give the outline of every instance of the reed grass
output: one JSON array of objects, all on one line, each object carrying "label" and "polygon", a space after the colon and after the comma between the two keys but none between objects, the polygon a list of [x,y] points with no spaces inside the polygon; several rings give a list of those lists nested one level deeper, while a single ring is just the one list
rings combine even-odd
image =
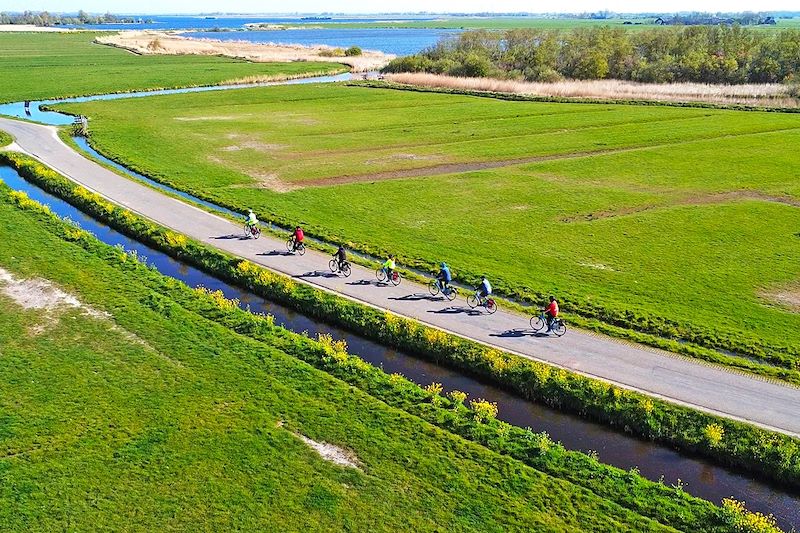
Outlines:
[{"label": "reed grass", "polygon": [[619,80],[565,80],[553,82],[529,82],[488,78],[470,78],[424,73],[398,73],[384,76],[390,81],[403,84],[427,87],[521,94],[547,97],[666,101],[673,102],[698,102],[751,105],[764,105],[772,107],[799,107],[800,99],[791,96],[788,85],[776,84],[721,85],[697,83],[679,83],[653,84]]}]

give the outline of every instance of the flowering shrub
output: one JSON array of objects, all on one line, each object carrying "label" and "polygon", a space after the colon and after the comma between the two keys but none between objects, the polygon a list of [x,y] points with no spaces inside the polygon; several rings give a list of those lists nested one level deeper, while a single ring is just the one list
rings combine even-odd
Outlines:
[{"label": "flowering shrub", "polygon": [[771,515],[765,515],[761,513],[749,511],[745,508],[744,503],[731,498],[725,498],[722,503],[723,512],[727,523],[738,531],[745,533],[780,533],[781,530],[777,527],[774,517]]},{"label": "flowering shrub", "polygon": [[487,401],[483,399],[478,399],[470,401],[470,407],[474,413],[475,420],[479,422],[487,422],[496,418],[498,411],[497,403]]}]

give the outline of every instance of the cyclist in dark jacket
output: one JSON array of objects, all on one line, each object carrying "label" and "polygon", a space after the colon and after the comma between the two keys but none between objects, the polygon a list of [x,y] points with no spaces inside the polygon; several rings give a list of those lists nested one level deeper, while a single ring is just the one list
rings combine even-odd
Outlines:
[{"label": "cyclist in dark jacket", "polygon": [[333,257],[333,258],[337,260],[339,270],[342,270],[343,266],[346,261],[346,252],[343,246],[340,244],[337,250]]}]

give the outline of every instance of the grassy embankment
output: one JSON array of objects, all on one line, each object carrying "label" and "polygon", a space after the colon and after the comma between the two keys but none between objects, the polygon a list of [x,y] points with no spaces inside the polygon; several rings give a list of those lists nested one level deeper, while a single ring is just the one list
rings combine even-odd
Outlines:
[{"label": "grassy embankment", "polygon": [[[310,86],[69,105],[62,107],[92,117],[92,142],[104,153],[150,176],[235,209],[253,207],[262,216],[287,224],[304,223],[309,233],[381,256],[388,250],[400,254],[401,263],[428,269],[442,259],[451,264],[460,278],[471,282],[484,271],[502,293],[533,301],[555,292],[569,311],[627,328],[739,352],[794,373],[800,351],[800,316],[790,303],[800,281],[797,157],[791,147],[800,141],[799,115],[678,107],[518,102],[461,96],[328,86]],[[520,158],[542,159],[503,168],[480,169],[480,163],[512,162]],[[414,168],[420,177],[398,178]]]},{"label": "grassy embankment", "polygon": [[[91,453],[95,464],[108,465],[104,456],[120,444],[123,454],[118,447],[113,454],[114,475],[126,470],[121,463],[132,458],[137,465],[125,465],[133,470],[135,481],[126,480],[125,487],[134,492],[133,499],[137,500],[149,487],[139,485],[142,463],[170,466],[172,460],[182,460],[184,451],[192,455],[192,467],[196,468],[198,463],[214,465],[232,459],[220,452],[219,439],[214,430],[216,426],[205,417],[199,417],[203,422],[198,424],[196,411],[207,409],[205,393],[214,396],[210,403],[221,408],[212,412],[209,418],[216,418],[223,411],[227,422],[221,425],[229,436],[235,426],[238,443],[232,453],[242,453],[242,432],[249,445],[273,429],[269,424],[270,413],[261,412],[261,399],[274,408],[276,403],[285,428],[306,433],[316,425],[304,419],[300,429],[287,419],[306,416],[317,422],[315,414],[325,421],[325,429],[316,428],[314,435],[334,432],[337,442],[348,441],[348,447],[359,453],[360,446],[353,444],[353,440],[365,446],[360,431],[349,435],[350,429],[334,428],[328,413],[318,412],[331,406],[322,406],[324,393],[336,388],[326,381],[327,388],[313,382],[319,376],[306,367],[288,364],[281,356],[282,348],[300,358],[326,365],[339,374],[355,381],[358,387],[388,395],[390,402],[434,420],[440,425],[446,420],[456,428],[467,431],[475,440],[488,438],[505,446],[516,446],[519,454],[526,448],[526,461],[538,462],[548,468],[558,470],[558,463],[572,462],[573,466],[561,472],[567,477],[578,475],[579,483],[602,495],[604,482],[612,494],[611,498],[628,507],[643,509],[646,513],[674,526],[690,526],[693,531],[724,531],[737,524],[768,525],[768,521],[758,515],[743,514],[735,502],[727,502],[724,509],[715,511],[708,504],[677,491],[643,480],[634,472],[623,474],[613,472],[613,468],[605,467],[580,454],[568,452],[534,435],[492,421],[491,417],[478,419],[476,409],[474,418],[460,405],[436,396],[436,392],[424,391],[397,376],[388,377],[377,369],[346,355],[336,344],[318,343],[273,326],[270,320],[246,314],[212,294],[190,290],[181,284],[170,281],[143,266],[119,250],[101,244],[88,234],[56,220],[20,194],[10,194],[4,187],[0,192],[0,210],[8,223],[9,235],[18,234],[14,231],[22,227],[35,227],[37,232],[26,232],[21,247],[0,247],[0,264],[12,263],[21,277],[44,276],[57,280],[92,306],[113,313],[104,317],[94,311],[92,324],[102,330],[102,335],[93,335],[83,329],[88,325],[81,320],[79,329],[72,324],[71,334],[65,336],[60,329],[64,321],[60,317],[64,310],[52,309],[27,314],[20,318],[14,312],[0,313],[0,319],[10,320],[28,335],[13,330],[9,336],[22,340],[11,344],[12,355],[31,347],[38,353],[47,353],[50,357],[40,367],[47,365],[47,382],[52,385],[61,375],[53,370],[54,364],[66,374],[65,379],[72,380],[77,369],[88,362],[94,369],[94,378],[78,381],[79,387],[56,387],[51,390],[70,391],[41,400],[51,409],[61,408],[59,401],[64,401],[85,420],[100,419],[97,413],[86,414],[86,404],[72,401],[72,394],[93,397],[98,394],[102,400],[100,408],[115,415],[123,408],[122,419],[111,424],[113,431],[103,433],[105,437],[79,447],[79,453]],[[202,425],[201,441],[194,443],[206,451],[206,445],[215,450],[211,458],[191,446],[184,448],[191,438],[179,439],[174,420],[176,411],[183,414],[190,394],[193,399],[189,411],[178,426],[189,432]],[[228,524],[227,509],[211,511],[202,506],[189,513],[190,524],[213,522],[217,524]],[[113,475],[88,484],[94,491],[95,501],[102,500],[90,516],[95,520],[107,520],[105,484]],[[29,365],[25,367],[25,380],[11,381],[30,394],[41,384],[35,379],[27,383],[33,373]],[[324,491],[323,511],[339,511],[346,497],[336,498]],[[536,526],[536,522],[526,523],[524,527],[555,528],[573,527],[571,523],[557,523],[563,514],[557,511],[549,522]],[[636,528],[654,529],[655,525],[611,505],[613,514],[636,520]],[[193,502],[197,496],[194,483],[189,485],[186,492],[172,493],[170,501]],[[141,420],[131,423],[139,413],[136,408],[143,395],[150,399],[145,409],[150,425],[142,428]],[[236,472],[237,486],[224,488],[238,493],[251,480],[253,471]],[[46,496],[49,486],[36,476],[26,477],[27,487],[38,486],[37,497]],[[258,526],[262,517],[247,514],[237,516],[237,525]],[[601,527],[606,513],[582,521],[574,527]],[[36,452],[37,474],[48,472],[47,465],[38,464],[48,458],[40,453],[45,448],[40,441]],[[65,265],[34,253],[43,246],[56,252]],[[28,524],[38,519],[35,513],[22,513],[13,524]],[[57,454],[62,464],[71,457],[69,447],[62,442]],[[321,517],[313,513],[309,520],[317,527],[325,527],[329,523],[327,515]],[[197,483],[210,481],[214,490],[219,490],[215,476],[192,476]],[[251,341],[222,330],[218,324],[224,324],[251,337]],[[305,406],[310,400],[292,388],[295,380],[305,393],[315,396],[314,406]],[[310,505],[316,511],[315,498],[311,503],[301,488],[300,494],[292,493],[292,497],[305,495],[297,501],[301,505]],[[21,416],[5,416],[11,430],[19,430]],[[462,526],[466,529],[485,527],[485,522],[471,518]],[[527,468],[521,472],[516,469],[515,494],[521,493],[520,477],[526,479]],[[11,463],[10,472],[15,473],[15,460],[28,454],[24,451],[7,455]],[[84,484],[76,488],[73,480],[69,494],[80,501]],[[161,501],[150,493],[146,503],[160,510]],[[491,506],[482,500],[480,518],[492,513]],[[244,400],[237,395],[242,391],[247,397],[247,410],[231,409],[231,405],[243,406]],[[246,458],[251,461],[260,453],[260,465],[264,465],[264,449],[260,449]],[[16,204],[28,211],[26,218],[10,208],[9,204]],[[288,435],[270,435],[271,443],[282,444],[281,436],[291,439]],[[367,463],[368,473],[376,477],[380,467]],[[266,362],[271,380],[266,380],[259,367]],[[256,438],[252,440],[253,422],[249,417],[256,417],[255,425],[267,424],[265,428],[255,427]],[[572,507],[582,507],[587,492],[583,492]],[[359,420],[374,431],[377,424],[371,417],[368,421]],[[346,418],[352,414],[350,410],[339,408],[339,418]],[[152,470],[148,479],[157,483],[163,479],[160,471],[154,478]],[[26,409],[41,406],[27,396]],[[259,485],[263,487],[281,483],[273,473],[270,483]],[[173,235],[166,239],[181,247],[179,236]],[[21,261],[9,255],[13,251],[16,255],[20,249],[25,253]],[[68,318],[75,320],[88,318],[85,309],[82,316],[71,314]],[[153,427],[169,418],[169,429]],[[238,414],[246,414],[243,428],[238,423]],[[159,393],[164,393],[171,398],[162,405]],[[174,521],[183,525],[184,515],[173,516]],[[125,362],[114,358],[121,351],[125,353]],[[136,217],[120,212],[127,219],[136,224]],[[187,394],[176,394],[174,390],[178,384]],[[85,347],[104,356],[85,354]],[[337,513],[335,519],[347,519],[347,513]],[[358,408],[370,409],[367,401],[359,403]],[[540,493],[535,506],[548,498]],[[368,500],[359,510],[371,511]],[[454,445],[448,441],[446,445],[453,457]],[[48,524],[60,524],[57,517],[49,519]],[[49,475],[48,480],[58,486],[59,480]],[[272,449],[268,459],[279,461]],[[370,516],[371,520],[386,521],[383,517]],[[18,370],[14,365],[18,361],[12,357],[12,370]],[[16,437],[22,431],[10,431],[11,436]],[[169,375],[177,367],[179,376]],[[158,322],[167,319],[169,328]],[[246,495],[238,502],[247,505]],[[294,396],[287,400],[287,388]],[[269,464],[269,470],[274,473],[275,465]],[[44,343],[44,349],[38,350],[38,343]],[[60,343],[54,350],[54,338]],[[334,395],[336,401],[348,401]],[[394,430],[401,431],[406,427],[401,425]],[[213,360],[207,357],[208,353],[215,354]],[[478,455],[472,455],[478,460],[486,460]],[[627,527],[617,522],[615,528]],[[449,486],[454,487],[451,473]],[[36,426],[40,431],[44,424],[40,423]],[[63,360],[57,356],[62,353],[66,356]],[[203,321],[202,316],[209,318],[210,322]],[[261,387],[266,387],[269,391],[265,394]],[[113,503],[120,502],[117,494]],[[628,498],[621,494],[629,491]],[[195,400],[199,392],[201,401]],[[387,434],[385,438],[398,438]],[[224,445],[230,441],[223,437]],[[226,479],[232,475],[228,469]],[[293,404],[300,401],[302,407]],[[108,213],[115,211],[109,206]],[[119,383],[121,390],[114,389]],[[288,464],[289,470],[296,465]],[[180,467],[188,466],[182,461]],[[479,487],[473,480],[472,486]],[[113,401],[106,400],[113,395]],[[157,406],[157,413],[151,412]],[[18,487],[12,484],[12,491]],[[493,492],[484,498],[491,498]]]},{"label": "grassy embankment", "polygon": [[[469,530],[671,530],[589,492],[459,438],[387,405],[293,358],[270,343],[240,336],[184,307],[157,291],[157,275],[117,249],[100,245],[86,233],[59,224],[4,188],[0,193],[0,266],[14,275],[13,281],[4,276],[0,288],[26,289],[18,281],[44,278],[75,297],[86,307],[53,306],[45,309],[25,309],[6,293],[0,294],[0,329],[3,394],[0,400],[0,494],[5,503],[0,512],[5,531],[69,529],[172,528],[183,530],[239,529],[333,530],[434,530],[438,526]],[[292,433],[343,446],[357,457],[361,470],[333,466],[319,457]],[[27,285],[38,304],[52,291],[39,285]],[[15,202],[27,207],[26,213],[13,206]]]},{"label": "grassy embankment", "polygon": [[[746,469],[781,483],[798,486],[800,466],[796,439],[658,400],[474,343],[324,291],[318,290],[191,240],[186,239],[116,207],[23,155],[0,155],[31,181],[123,232],[215,276],[324,321],[350,329],[378,341],[482,377],[526,398],[535,400],[628,430],[641,437],[667,443],[686,451],[700,453],[724,465]],[[652,507],[640,508],[641,502],[650,502],[653,488],[639,483],[635,491],[626,484],[630,477],[619,475],[577,453],[560,454],[556,448],[545,446],[528,432],[504,425],[479,428],[462,417],[420,409],[419,401],[442,400],[433,391],[404,386],[405,380],[386,379],[384,374],[355,357],[326,357],[295,351],[291,344],[288,351],[301,359],[352,384],[391,405],[398,406],[437,425],[549,473],[557,474],[638,511],[652,513]],[[249,336],[260,336],[260,321],[232,306],[219,312],[216,305],[206,317]],[[698,522],[697,517],[659,507],[656,515],[675,525],[676,518]]]},{"label": "grassy embankment", "polygon": [[12,140],[13,140],[10,135],[2,131],[0,131],[0,147],[4,147],[10,144],[11,144]]},{"label": "grassy embankment", "polygon": [[54,98],[142,90],[219,84],[253,76],[273,76],[277,78],[289,78],[313,73],[324,74],[346,71],[346,67],[329,63],[296,62],[288,63],[254,63],[226,58],[209,56],[138,56],[126,51],[91,43],[96,33],[0,33],[0,75],[3,81],[0,85],[0,102]]}]

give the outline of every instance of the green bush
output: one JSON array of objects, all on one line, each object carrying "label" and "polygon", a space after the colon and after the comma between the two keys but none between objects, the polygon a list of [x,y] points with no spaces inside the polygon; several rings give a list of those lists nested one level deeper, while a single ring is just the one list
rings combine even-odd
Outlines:
[{"label": "green bush", "polygon": [[362,55],[362,50],[360,47],[356,46],[351,46],[345,50],[344,55],[349,57],[354,56],[358,56]]},{"label": "green bush", "polygon": [[324,57],[345,57],[345,50],[341,48],[325,48],[319,51],[318,55]]}]

